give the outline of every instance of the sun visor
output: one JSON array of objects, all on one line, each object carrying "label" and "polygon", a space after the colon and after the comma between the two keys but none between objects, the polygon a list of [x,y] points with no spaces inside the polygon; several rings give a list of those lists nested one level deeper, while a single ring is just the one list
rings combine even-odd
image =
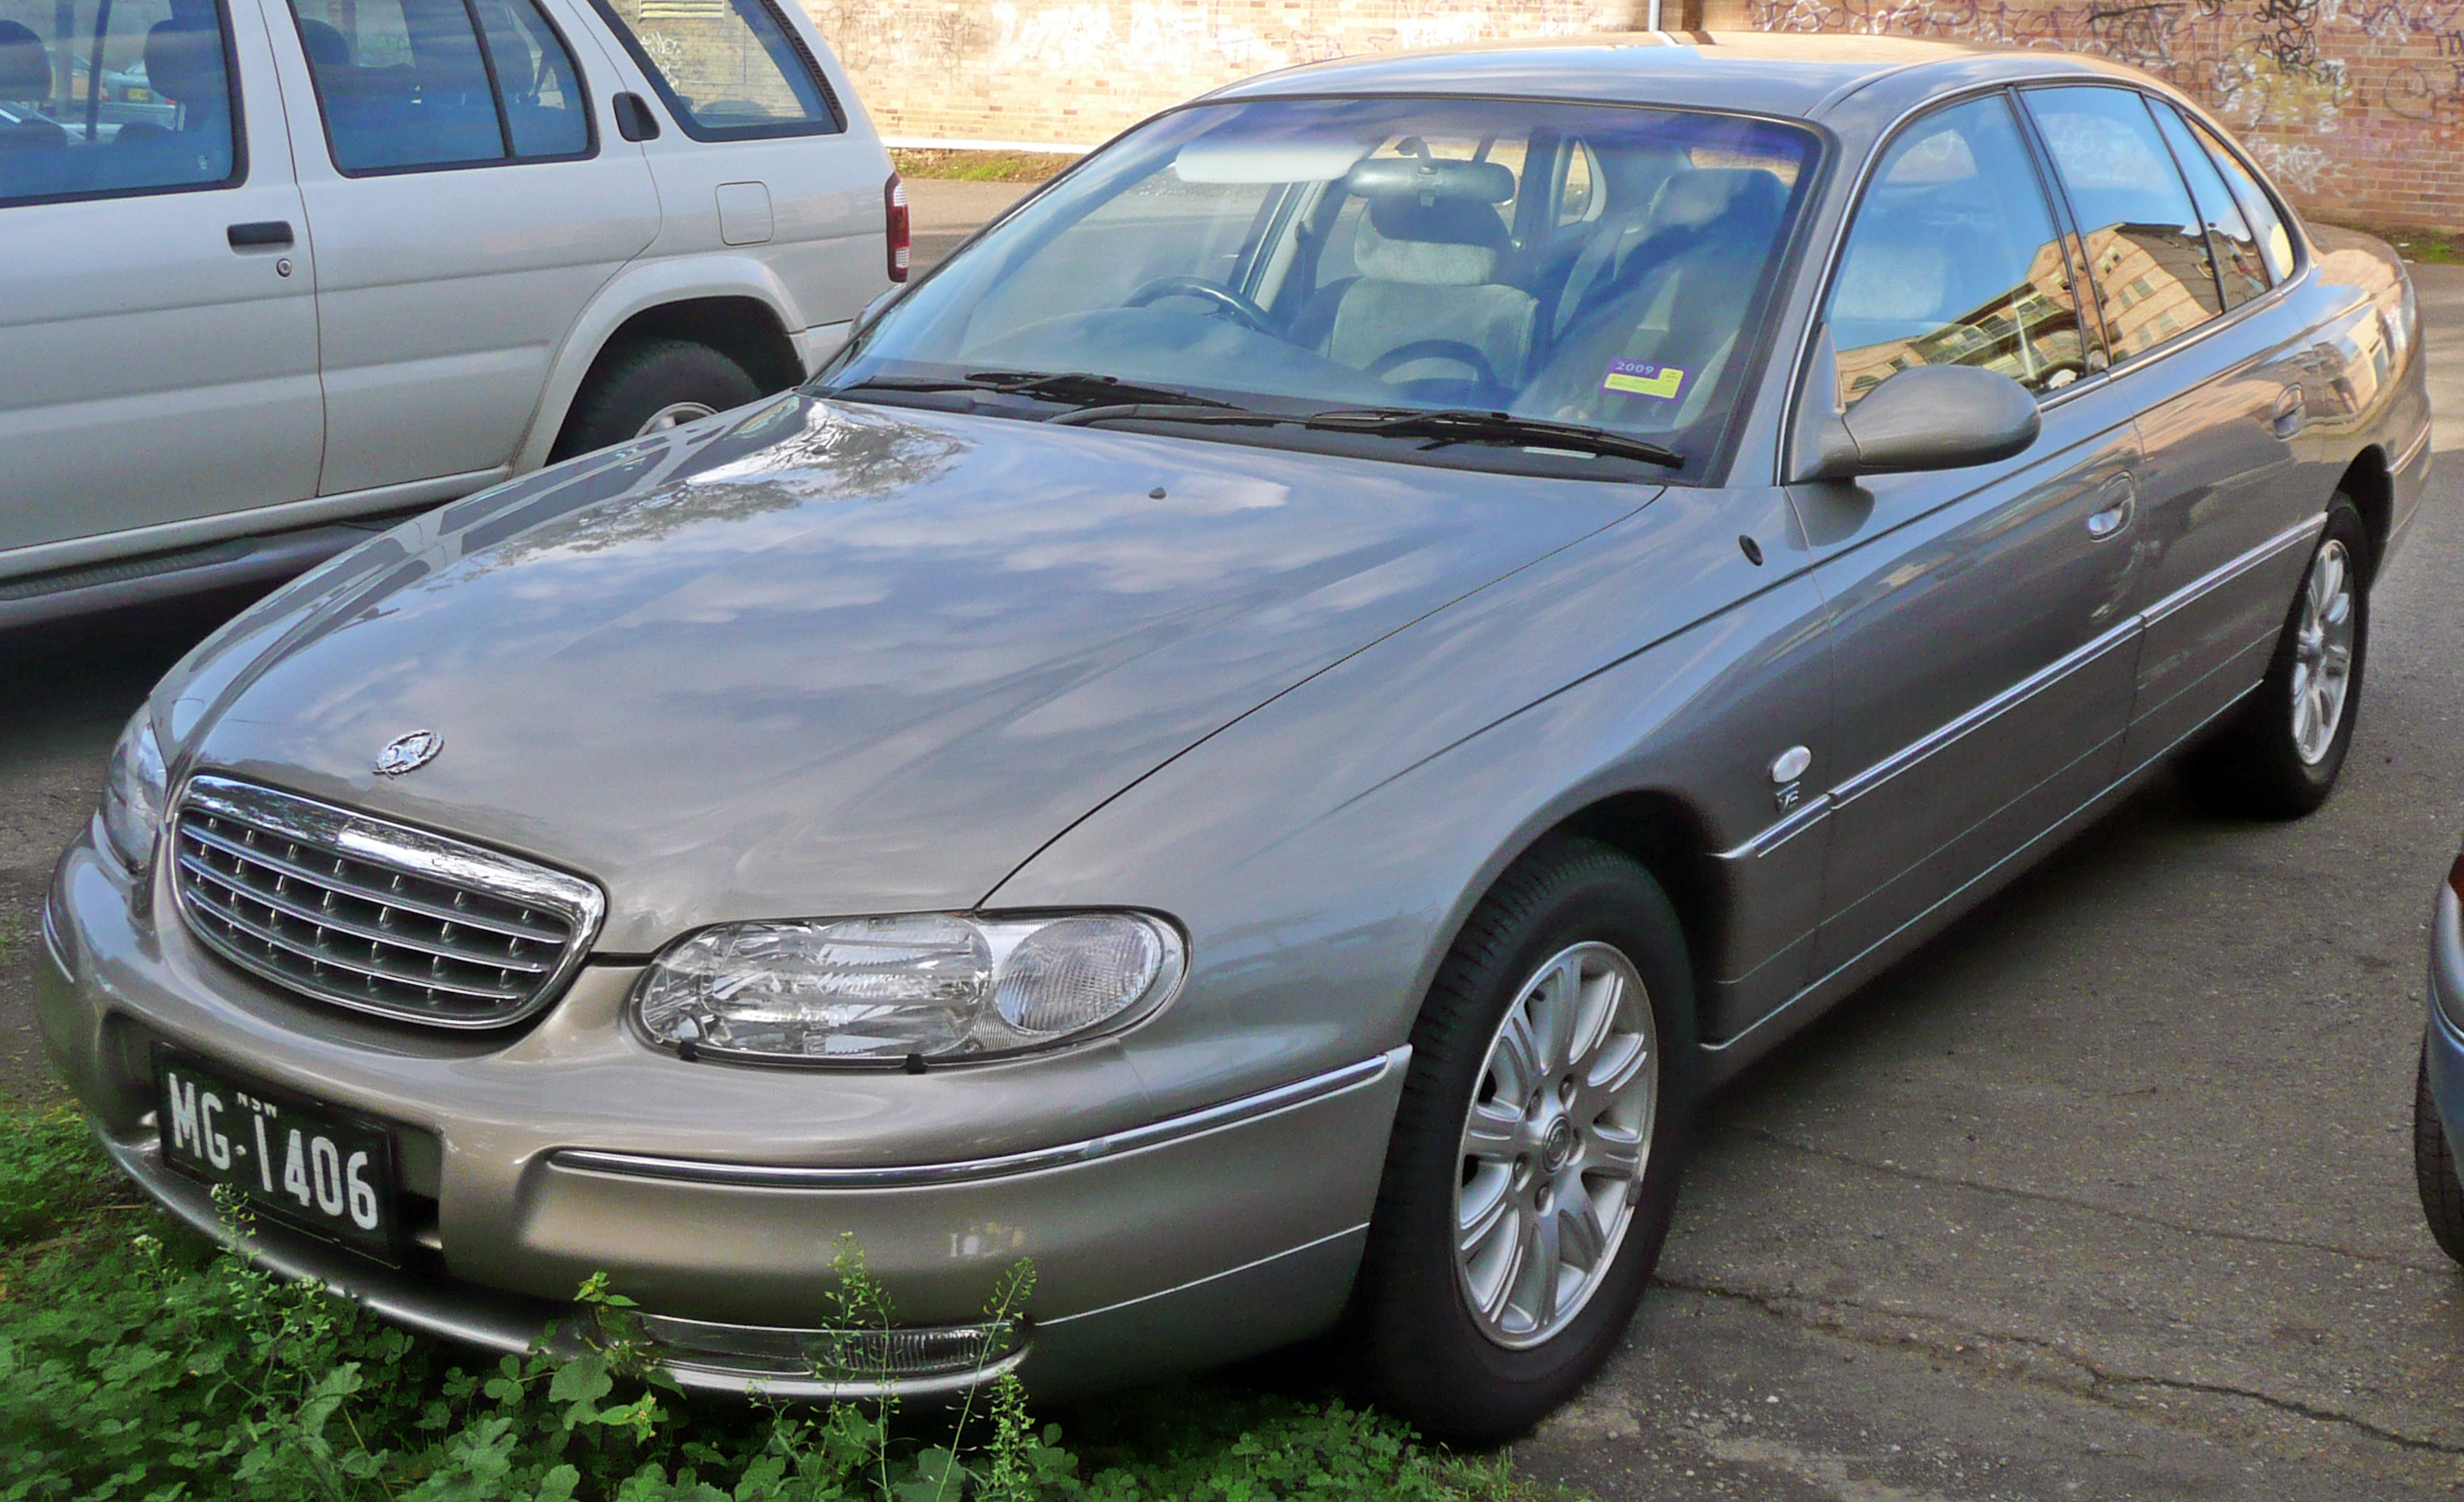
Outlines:
[{"label": "sun visor", "polygon": [[1238,130],[1217,132],[1183,146],[1175,159],[1174,173],[1181,182],[1197,184],[1227,184],[1329,182],[1342,178],[1376,143],[1326,135],[1287,136]]}]

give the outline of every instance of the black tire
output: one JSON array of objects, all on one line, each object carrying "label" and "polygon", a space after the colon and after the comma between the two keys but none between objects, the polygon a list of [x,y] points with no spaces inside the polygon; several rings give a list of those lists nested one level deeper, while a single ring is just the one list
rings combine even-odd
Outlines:
[{"label": "black tire", "polygon": [[757,380],[731,358],[703,343],[666,338],[640,339],[607,358],[586,379],[570,410],[550,457],[553,462],[638,437],[656,415],[688,403],[721,412],[759,399],[763,393]]},{"label": "black tire", "polygon": [[[1640,866],[1610,848],[1583,839],[1544,844],[1508,870],[1472,914],[1439,973],[1413,1032],[1414,1052],[1390,1145],[1353,1313],[1364,1396],[1446,1444],[1487,1445],[1523,1432],[1575,1393],[1612,1355],[1633,1316],[1660,1253],[1674,1207],[1693,1103],[1694,1000],[1686,945],[1676,914],[1658,883]],[[1585,942],[1609,945],[1625,957],[1641,982],[1657,1040],[1658,1103],[1622,1241],[1563,1329],[1521,1350],[1490,1337],[1474,1310],[1456,1258],[1457,1192],[1467,1183],[1463,1136],[1476,1095],[1488,1089],[1490,1043],[1543,962]]]},{"label": "black tire", "polygon": [[2464,1264],[2464,1182],[2459,1182],[2456,1163],[2430,1083],[2426,1045],[2417,1072],[2414,1134],[2414,1162],[2418,1191],[2429,1228],[2441,1248],[2459,1264]]},{"label": "black tire", "polygon": [[[2186,763],[2186,786],[2199,802],[2216,812],[2270,819],[2299,818],[2317,809],[2332,792],[2356,729],[2365,677],[2368,634],[2368,581],[2372,558],[2369,535],[2352,499],[2339,492],[2328,508],[2326,524],[2296,592],[2267,674],[2258,689]],[[2351,607],[2353,623],[2349,677],[2339,723],[2321,758],[2306,762],[2297,745],[2294,687],[2300,632],[2312,570],[2330,547],[2341,547],[2352,574]]]}]

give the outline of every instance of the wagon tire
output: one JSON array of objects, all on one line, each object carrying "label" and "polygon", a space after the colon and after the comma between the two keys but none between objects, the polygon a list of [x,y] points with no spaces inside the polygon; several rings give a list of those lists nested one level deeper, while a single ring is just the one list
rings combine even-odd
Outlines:
[{"label": "wagon tire", "polygon": [[2217,813],[2285,820],[2316,810],[2332,792],[2355,733],[2366,662],[2371,547],[2368,532],[2352,499],[2339,492],[2327,510],[2325,524],[2295,595],[2262,683],[2186,763],[2186,785],[2195,800]]},{"label": "wagon tire", "polygon": [[708,345],[685,340],[651,338],[637,340],[592,371],[575,400],[550,458],[571,457],[750,403],[763,394],[759,384],[736,361]]},{"label": "wagon tire", "polygon": [[1548,841],[1512,866],[1475,908],[1440,969],[1419,1015],[1353,1307],[1354,1356],[1365,1397],[1438,1440],[1456,1445],[1489,1445],[1526,1430],[1575,1393],[1615,1351],[1636,1312],[1662,1246],[1675,1204],[1694,1094],[1694,999],[1687,945],[1671,901],[1648,871],[1615,850],[1585,839]]}]

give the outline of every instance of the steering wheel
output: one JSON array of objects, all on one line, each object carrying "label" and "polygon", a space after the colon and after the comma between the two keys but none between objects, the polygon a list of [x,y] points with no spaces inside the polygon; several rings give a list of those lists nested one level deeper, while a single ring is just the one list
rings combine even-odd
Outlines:
[{"label": "steering wheel", "polygon": [[1385,353],[1368,366],[1364,374],[1381,379],[1390,371],[1410,362],[1424,359],[1446,360],[1466,365],[1473,370],[1477,382],[1487,390],[1498,390],[1502,385],[1494,368],[1484,353],[1474,345],[1457,341],[1432,339],[1408,342]]},{"label": "steering wheel", "polygon": [[1174,297],[1192,297],[1212,303],[1238,323],[1257,333],[1275,336],[1267,313],[1251,300],[1227,288],[1192,276],[1175,275],[1155,278],[1139,287],[1123,302],[1125,307],[1141,307]]}]

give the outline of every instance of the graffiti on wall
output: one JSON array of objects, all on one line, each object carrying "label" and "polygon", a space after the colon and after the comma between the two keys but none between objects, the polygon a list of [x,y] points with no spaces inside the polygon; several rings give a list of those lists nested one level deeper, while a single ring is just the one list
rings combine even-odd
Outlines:
[{"label": "graffiti on wall", "polygon": [[[2307,196],[2324,190],[2333,172],[2361,165],[2401,134],[2418,140],[2423,123],[2435,127],[2438,143],[2452,148],[2464,135],[2464,0],[1744,0],[1747,17],[1755,30],[1884,33],[2091,53],[2149,71],[2202,99],[2241,131],[2254,155],[2292,190]],[[2342,151],[2335,137],[2363,137]]]}]

